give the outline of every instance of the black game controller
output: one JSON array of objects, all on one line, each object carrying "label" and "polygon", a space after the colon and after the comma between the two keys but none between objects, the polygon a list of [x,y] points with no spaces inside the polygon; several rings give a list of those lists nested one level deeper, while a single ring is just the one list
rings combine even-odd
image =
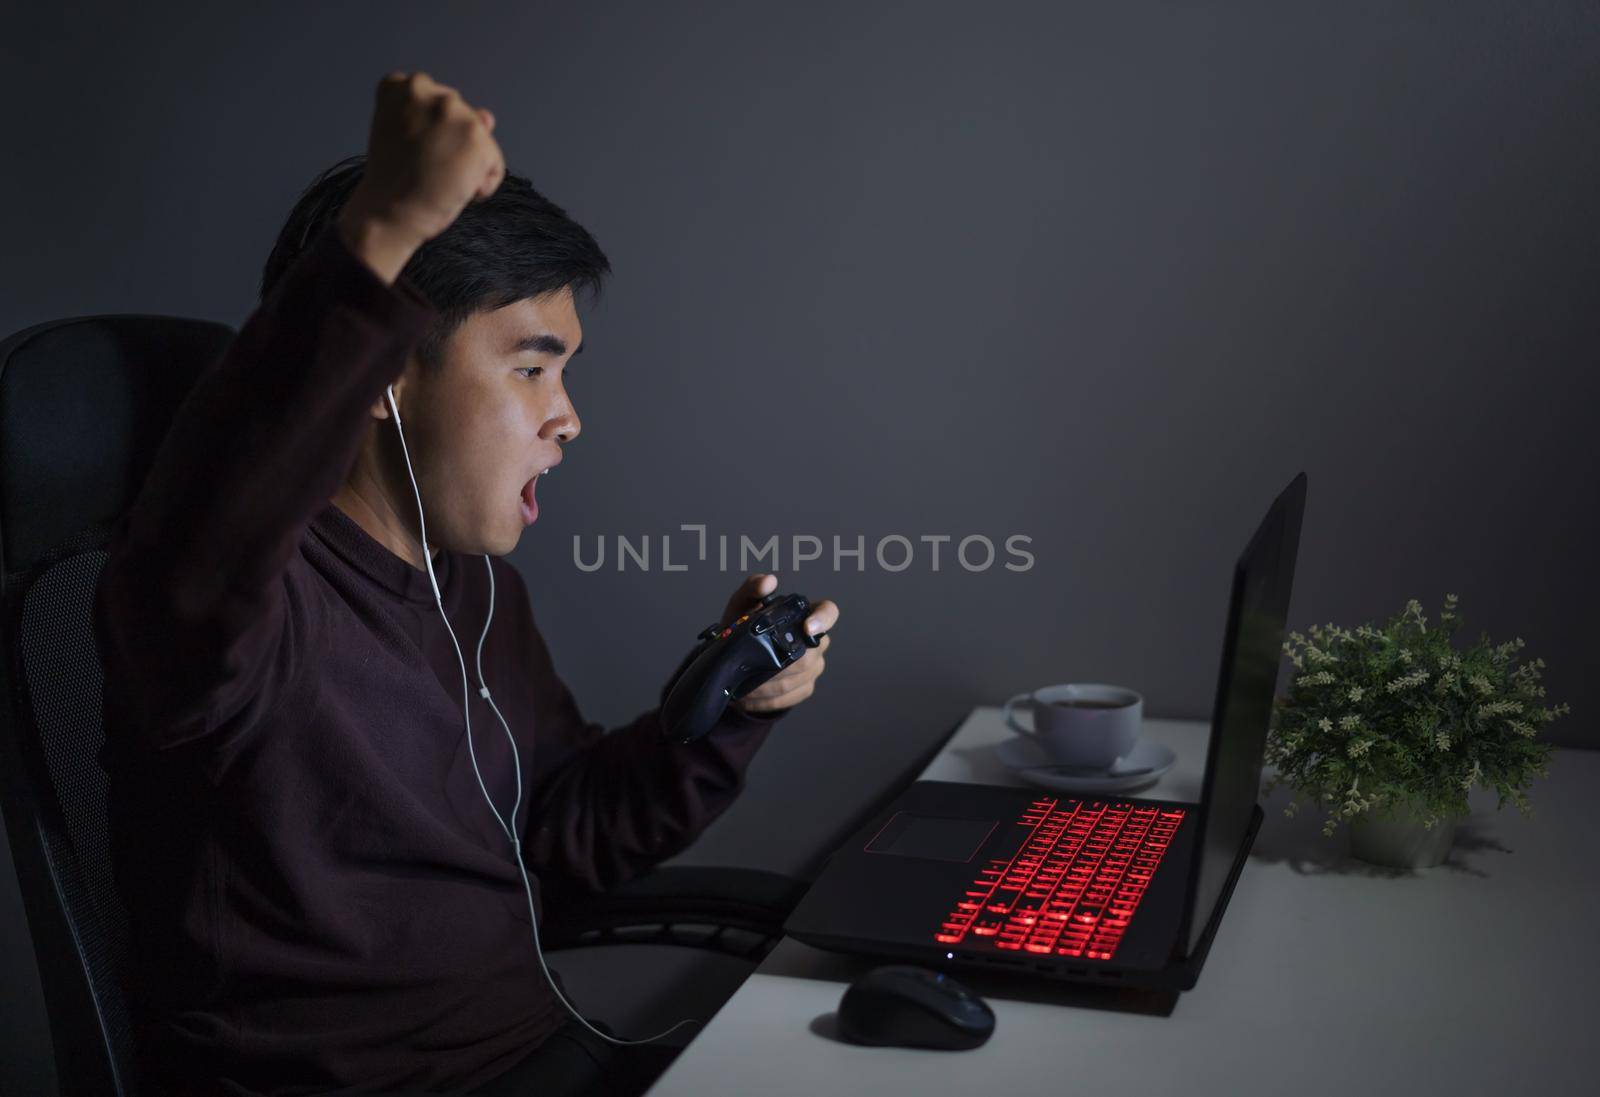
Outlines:
[{"label": "black game controller", "polygon": [[803,624],[812,607],[804,595],[772,593],[761,599],[761,605],[725,627],[715,623],[698,634],[699,643],[687,656],[665,688],[659,715],[664,739],[686,744],[708,733],[723,714],[730,700],[740,699],[819,644],[825,632],[807,636]]}]

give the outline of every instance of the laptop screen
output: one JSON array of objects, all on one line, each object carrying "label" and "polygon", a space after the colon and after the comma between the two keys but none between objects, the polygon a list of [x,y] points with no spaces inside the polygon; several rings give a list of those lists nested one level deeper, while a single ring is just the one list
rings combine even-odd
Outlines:
[{"label": "laptop screen", "polygon": [[1303,471],[1281,491],[1235,564],[1200,810],[1197,854],[1191,863],[1190,899],[1181,936],[1186,955],[1192,953],[1213,913],[1247,831],[1259,793],[1263,754],[1282,650],[1305,499],[1306,477]]}]

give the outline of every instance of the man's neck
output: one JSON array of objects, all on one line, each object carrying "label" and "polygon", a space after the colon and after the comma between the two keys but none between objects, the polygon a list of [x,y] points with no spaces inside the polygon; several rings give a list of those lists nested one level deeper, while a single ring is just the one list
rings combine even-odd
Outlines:
[{"label": "man's neck", "polygon": [[[347,483],[329,500],[373,538],[418,571],[426,570],[418,538],[406,531],[402,520],[395,510],[385,502],[374,505]],[[431,547],[431,558],[436,561],[440,549],[436,545]]]}]

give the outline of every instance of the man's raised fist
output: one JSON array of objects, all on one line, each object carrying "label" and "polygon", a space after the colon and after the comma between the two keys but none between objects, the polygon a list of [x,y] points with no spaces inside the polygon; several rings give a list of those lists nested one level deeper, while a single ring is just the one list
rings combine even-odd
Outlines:
[{"label": "man's raised fist", "polygon": [[471,107],[454,88],[436,82],[426,73],[389,72],[378,84],[363,177],[338,217],[347,242],[375,267],[391,267],[395,275],[414,249],[446,230],[469,202],[490,197],[504,178],[506,168],[501,150],[492,133],[496,119],[488,109]]}]

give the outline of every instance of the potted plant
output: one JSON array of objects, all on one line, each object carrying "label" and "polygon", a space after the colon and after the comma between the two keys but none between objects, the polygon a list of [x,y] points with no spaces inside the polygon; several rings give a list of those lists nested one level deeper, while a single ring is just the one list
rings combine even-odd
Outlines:
[{"label": "potted plant", "polygon": [[[1415,598],[1380,629],[1365,623],[1352,632],[1331,624],[1309,627],[1307,636],[1292,630],[1282,648],[1294,667],[1286,696],[1276,700],[1271,715],[1265,760],[1276,768],[1264,791],[1282,782],[1329,812],[1322,833],[1331,836],[1340,820],[1351,821],[1351,853],[1362,860],[1397,867],[1426,867],[1440,863],[1448,852],[1457,821],[1469,813],[1467,794],[1476,784],[1496,789],[1501,809],[1509,799],[1525,815],[1530,812],[1526,791],[1534,775],[1546,776],[1551,745],[1536,740],[1540,727],[1571,710],[1567,704],[1544,708],[1540,673],[1545,660],[1520,661],[1521,637],[1492,647],[1486,634],[1469,649],[1458,651],[1450,640],[1460,625],[1455,594],[1447,594],[1436,627],[1430,628]],[[1301,802],[1296,798],[1284,811],[1293,818]]]}]

